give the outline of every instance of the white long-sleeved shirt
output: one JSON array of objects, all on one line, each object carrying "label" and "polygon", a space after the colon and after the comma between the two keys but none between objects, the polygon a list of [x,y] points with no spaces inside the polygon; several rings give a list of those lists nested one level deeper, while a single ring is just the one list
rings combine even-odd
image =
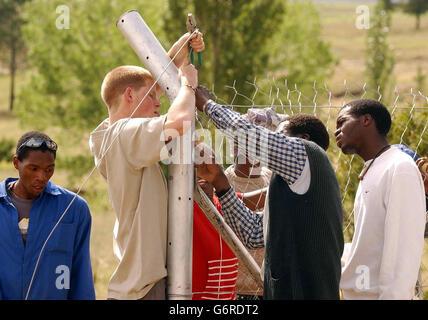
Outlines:
[{"label": "white long-sleeved shirt", "polygon": [[[352,243],[346,248],[342,259],[344,263],[340,285],[344,299],[409,299],[413,297],[424,245],[425,211],[425,203],[423,182],[416,166],[412,159],[396,148],[391,148],[378,157],[359,184],[354,205],[354,223],[355,229]],[[365,162],[366,167],[372,160]]]}]

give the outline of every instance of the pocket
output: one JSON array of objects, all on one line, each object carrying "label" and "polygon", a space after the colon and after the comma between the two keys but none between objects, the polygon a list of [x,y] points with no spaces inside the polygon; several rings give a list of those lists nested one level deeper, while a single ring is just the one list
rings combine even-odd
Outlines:
[{"label": "pocket", "polygon": [[60,223],[54,231],[48,241],[47,245],[47,251],[52,252],[62,252],[69,253],[73,251],[73,247],[75,235],[75,224]]},{"label": "pocket", "polygon": [[54,231],[46,244],[46,251],[43,257],[44,261],[39,268],[39,278],[42,279],[44,288],[44,296],[40,299],[67,299],[68,294],[71,284],[71,278],[73,255],[73,249],[75,234],[75,224],[60,223]]}]

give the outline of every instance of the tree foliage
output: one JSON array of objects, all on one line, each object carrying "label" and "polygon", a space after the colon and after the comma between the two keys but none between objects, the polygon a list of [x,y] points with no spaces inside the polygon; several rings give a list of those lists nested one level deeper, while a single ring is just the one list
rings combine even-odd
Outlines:
[{"label": "tree foliage", "polygon": [[[298,84],[303,91],[316,80],[322,82],[329,73],[333,58],[328,44],[321,40],[321,26],[318,14],[310,1],[261,1],[257,0],[249,1],[203,1],[189,0],[185,1],[169,0],[169,12],[165,25],[167,32],[172,39],[177,36],[173,32],[178,29],[183,22],[176,19],[188,12],[193,12],[208,44],[207,49],[203,54],[207,62],[203,67],[203,72],[200,78],[207,86],[215,88],[216,95],[229,102],[234,97],[236,92],[227,88],[233,85],[239,94],[248,97],[252,96],[254,89],[253,82],[257,79],[267,80],[270,76],[280,82],[287,79],[288,83]],[[248,99],[243,99],[239,97],[232,102],[248,104]],[[270,85],[265,82],[256,84],[265,88]]]},{"label": "tree foliage", "polygon": [[390,83],[392,73],[394,66],[394,56],[392,48],[387,42],[387,38],[390,28],[390,12],[385,11],[382,3],[380,2],[376,5],[374,14],[371,17],[371,26],[367,34],[366,65],[366,73],[368,80],[368,88],[373,92],[378,92],[382,95],[384,95],[386,89]]},{"label": "tree foliage", "polygon": [[393,4],[392,0],[382,0],[383,4],[385,10],[390,11],[394,9],[394,2]]},{"label": "tree foliage", "polygon": [[[301,85],[325,78],[333,60],[328,45],[320,40],[320,24],[317,12],[309,1],[298,2],[277,0],[271,1],[254,0],[248,1],[241,0],[227,1],[166,0],[136,5],[134,1],[83,0],[79,1],[34,0],[24,7],[28,22],[23,31],[32,73],[28,84],[20,92],[17,114],[23,123],[41,129],[53,125],[67,129],[77,128],[85,130],[94,128],[108,114],[99,94],[101,83],[106,73],[118,65],[141,63],[116,26],[117,19],[128,10],[134,9],[138,11],[166,49],[182,34],[186,32],[186,20],[188,11],[193,13],[204,36],[206,48],[202,55],[203,65],[199,74],[200,82],[211,88],[222,98],[230,100],[234,93],[225,86],[235,83],[239,93],[249,96],[254,88],[247,84],[257,77],[265,79],[271,76]],[[57,29],[56,22],[59,16],[55,9],[60,5],[68,6],[70,15],[70,29]]]},{"label": "tree foliage", "polygon": [[8,55],[8,57],[2,55],[0,58],[4,59],[9,66],[9,74],[11,79],[9,108],[11,112],[14,108],[15,92],[15,76],[18,66],[18,57],[21,57],[24,50],[24,45],[22,40],[21,27],[25,21],[24,20],[21,15],[21,5],[29,0],[0,0],[0,50]]},{"label": "tree foliage", "polygon": [[[28,50],[28,60],[33,71],[29,83],[20,92],[17,113],[22,123],[41,129],[53,125],[63,128],[93,129],[102,119],[107,117],[107,110],[100,97],[100,87],[105,74],[118,65],[142,64],[116,26],[116,22],[120,16],[128,10],[135,9],[139,11],[143,18],[162,43],[163,35],[157,13],[162,7],[162,2],[138,4],[131,0],[65,1],[53,0],[47,1],[35,0],[25,6],[28,22],[22,30]],[[55,10],[60,5],[65,5],[69,8],[70,20],[69,29],[58,29],[56,22],[60,16]]]},{"label": "tree foliage", "polygon": [[201,81],[214,86],[216,93],[220,93],[223,97],[228,94],[225,85],[232,85],[235,80],[240,92],[246,94],[246,88],[243,84],[247,81],[252,81],[257,74],[267,70],[269,57],[264,48],[277,30],[284,12],[283,1],[277,0],[270,1],[256,0],[242,0],[226,1],[208,0],[203,2],[195,0],[168,0],[169,8],[165,25],[165,29],[171,41],[176,38],[183,28],[185,21],[180,17],[187,16],[188,11],[193,13],[201,30],[204,34],[204,39],[207,44],[207,49],[203,54],[205,63],[203,67],[204,71],[200,74]]},{"label": "tree foliage", "polygon": [[15,146],[15,144],[13,140],[7,139],[0,139],[0,162],[3,161],[11,161],[11,160],[13,157],[14,152],[13,150]]},{"label": "tree foliage", "polygon": [[17,48],[21,48],[23,45],[21,38],[21,26],[24,21],[22,18],[20,9],[21,9],[22,4],[29,0],[0,0],[0,48],[10,50],[13,43]]},{"label": "tree foliage", "polygon": [[424,13],[428,12],[428,1],[424,0],[408,0],[408,1],[404,6],[405,13],[406,12],[415,15],[416,19],[416,23],[415,27],[418,31],[420,28],[420,18]]},{"label": "tree foliage", "polygon": [[293,1],[287,3],[286,12],[278,31],[273,38],[272,44],[265,48],[271,53],[270,68],[272,77],[280,83],[287,79],[287,85],[293,88],[295,83],[301,92],[306,92],[311,89],[315,81],[321,84],[331,75],[332,71],[331,67],[335,60],[331,51],[329,44],[322,40],[321,32],[322,28],[319,16],[313,4],[309,1]]}]

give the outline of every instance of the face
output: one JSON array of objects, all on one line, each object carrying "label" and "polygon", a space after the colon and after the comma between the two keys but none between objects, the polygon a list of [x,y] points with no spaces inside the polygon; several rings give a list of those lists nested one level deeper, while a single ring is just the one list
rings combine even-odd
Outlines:
[{"label": "face", "polygon": [[16,191],[19,196],[26,199],[33,199],[41,194],[54,172],[55,166],[55,161],[54,154],[49,151],[33,150],[35,151],[29,151],[26,158],[21,161],[15,156],[13,160],[15,168],[18,170],[19,176],[18,183],[16,187]]},{"label": "face", "polygon": [[337,146],[341,149],[343,153],[348,154],[353,154],[358,153],[362,138],[361,134],[363,130],[362,121],[362,117],[354,116],[350,111],[350,107],[346,107],[340,111],[337,118],[335,135],[336,141]]},{"label": "face", "polygon": [[[159,109],[161,105],[159,99],[161,94],[161,90],[156,85],[149,93],[133,116],[135,118],[151,118],[160,116]],[[146,95],[149,90],[153,85],[154,81],[147,81],[146,85],[137,90],[132,90],[133,98],[133,102],[131,106],[132,110],[131,112],[137,107],[140,102]]]}]

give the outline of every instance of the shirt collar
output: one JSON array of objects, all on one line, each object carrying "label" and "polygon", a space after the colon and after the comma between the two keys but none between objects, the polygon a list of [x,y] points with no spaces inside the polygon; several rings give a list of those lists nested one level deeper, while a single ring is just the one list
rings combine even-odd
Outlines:
[{"label": "shirt collar", "polygon": [[[11,182],[18,180],[17,178],[7,178],[0,183],[0,198],[3,198],[7,196],[7,185]],[[47,193],[53,195],[58,195],[61,193],[59,187],[54,184],[53,182],[49,181],[42,193]]]}]

